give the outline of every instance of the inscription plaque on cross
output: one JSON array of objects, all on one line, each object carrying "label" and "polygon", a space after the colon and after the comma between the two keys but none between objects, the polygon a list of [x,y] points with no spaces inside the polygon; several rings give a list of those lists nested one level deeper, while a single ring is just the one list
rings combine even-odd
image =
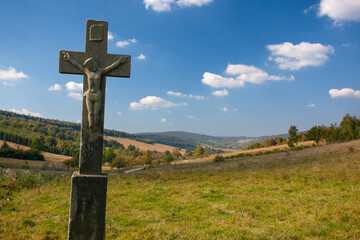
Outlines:
[{"label": "inscription plaque on cross", "polygon": [[130,78],[131,55],[121,55],[107,54],[108,23],[105,21],[91,20],[87,20],[86,25],[86,33],[85,52],[69,51],[61,50],[59,56],[59,72],[67,74],[77,74],[84,75],[81,131],[80,140],[79,172],[74,172],[72,179],[68,239],[105,239],[105,221],[106,201],[107,175],[101,172],[103,146],[104,112],[105,102],[106,76]]}]

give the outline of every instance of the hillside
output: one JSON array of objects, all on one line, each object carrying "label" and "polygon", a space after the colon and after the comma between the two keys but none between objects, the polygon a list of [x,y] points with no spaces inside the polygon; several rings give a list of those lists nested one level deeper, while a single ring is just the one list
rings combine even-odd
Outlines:
[{"label": "hillside", "polygon": [[241,149],[242,147],[254,142],[260,142],[267,138],[282,137],[287,137],[287,134],[283,134],[271,136],[253,137],[247,137],[243,136],[235,137],[218,137],[200,134],[184,132],[182,131],[174,131],[170,132],[166,132],[144,133],[138,133],[134,135],[145,138],[154,140],[155,142],[169,145],[181,148],[184,148],[194,150],[197,146],[201,145],[209,148],[222,149]]},{"label": "hillside", "polygon": [[[106,239],[276,239],[280,240],[293,239],[360,239],[360,185],[360,140],[334,144],[297,151],[267,155],[233,159],[220,163],[207,162],[171,165],[171,164],[149,168],[129,174],[114,171],[109,173],[106,215]],[[0,239],[65,239],[67,235],[71,174],[4,170],[0,169],[1,193],[5,197],[0,199]]]},{"label": "hillside", "polygon": [[[72,156],[79,150],[79,134],[81,126],[77,123],[42,118],[19,114],[0,110],[0,139],[27,146],[30,146],[32,139],[36,137],[41,138],[45,144],[45,151],[57,154]],[[195,150],[197,146],[201,145],[205,147],[207,151],[212,153],[216,150],[223,150],[240,149],[242,147],[254,142],[260,142],[266,138],[276,137],[275,136],[253,137],[247,137],[243,136],[237,137],[218,137],[201,134],[191,133],[179,131],[171,132],[147,133],[130,134],[125,132],[114,130],[104,129],[105,136],[118,138],[123,140],[117,141],[127,147],[128,142],[142,150],[156,150],[163,153],[165,149],[170,151],[175,147],[182,149],[186,149]],[[105,138],[105,146],[108,146],[108,142],[111,138]],[[276,136],[288,136],[285,134]],[[129,139],[130,141],[124,140]]]},{"label": "hillside", "polygon": [[[57,120],[36,117],[0,110],[0,140],[4,140],[26,146],[30,146],[33,139],[36,138],[40,138],[44,143],[44,147],[43,151],[49,152],[51,153],[72,156],[79,150],[80,132],[81,127],[80,124]],[[153,140],[141,138],[129,133],[114,130],[104,129],[104,135],[121,138],[128,138],[138,142],[150,144],[154,143]],[[109,144],[107,140],[103,141],[106,147]]]}]

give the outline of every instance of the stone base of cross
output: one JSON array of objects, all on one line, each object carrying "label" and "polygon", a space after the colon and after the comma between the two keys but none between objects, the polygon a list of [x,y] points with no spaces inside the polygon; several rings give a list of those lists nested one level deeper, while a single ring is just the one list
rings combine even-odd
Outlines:
[{"label": "stone base of cross", "polygon": [[107,174],[102,174],[101,167],[102,163],[103,141],[106,76],[119,77],[130,77],[130,69],[131,57],[127,55],[117,55],[107,54],[108,23],[104,21],[91,20],[87,20],[86,27],[86,37],[85,52],[65,51],[61,49],[59,57],[59,72],[69,74],[79,74],[84,75],[82,116],[80,146],[79,165],[79,172],[75,172],[72,177],[71,200],[68,239],[88,239],[101,240],[105,239],[105,218],[106,202]]}]

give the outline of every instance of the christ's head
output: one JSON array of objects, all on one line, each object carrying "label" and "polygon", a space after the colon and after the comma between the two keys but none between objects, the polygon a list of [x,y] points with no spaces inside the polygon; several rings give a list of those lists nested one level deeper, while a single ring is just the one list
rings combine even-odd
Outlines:
[{"label": "christ's head", "polygon": [[83,65],[85,65],[83,66],[93,72],[97,71],[98,69],[97,63],[96,62],[94,58],[92,57],[90,58],[89,58],[85,61]]}]

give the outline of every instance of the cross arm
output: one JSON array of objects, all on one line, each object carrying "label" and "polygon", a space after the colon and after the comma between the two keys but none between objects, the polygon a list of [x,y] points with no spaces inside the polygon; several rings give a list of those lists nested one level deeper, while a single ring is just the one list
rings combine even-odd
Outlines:
[{"label": "cross arm", "polygon": [[129,55],[121,55],[111,54],[107,54],[107,55],[104,62],[105,62],[104,66],[107,67],[111,67],[113,64],[118,62],[120,58],[122,58],[126,61],[121,61],[118,66],[106,73],[106,76],[117,77],[121,77],[128,78],[130,77],[131,61],[131,56]]},{"label": "cross arm", "polygon": [[84,52],[70,51],[60,50],[59,57],[59,71],[60,73],[71,74],[79,74],[83,75],[84,73],[77,67],[72,63],[66,60],[64,56],[66,53],[69,54],[70,58],[71,58],[75,61],[81,64],[83,64],[83,63],[85,59],[85,54]]}]

